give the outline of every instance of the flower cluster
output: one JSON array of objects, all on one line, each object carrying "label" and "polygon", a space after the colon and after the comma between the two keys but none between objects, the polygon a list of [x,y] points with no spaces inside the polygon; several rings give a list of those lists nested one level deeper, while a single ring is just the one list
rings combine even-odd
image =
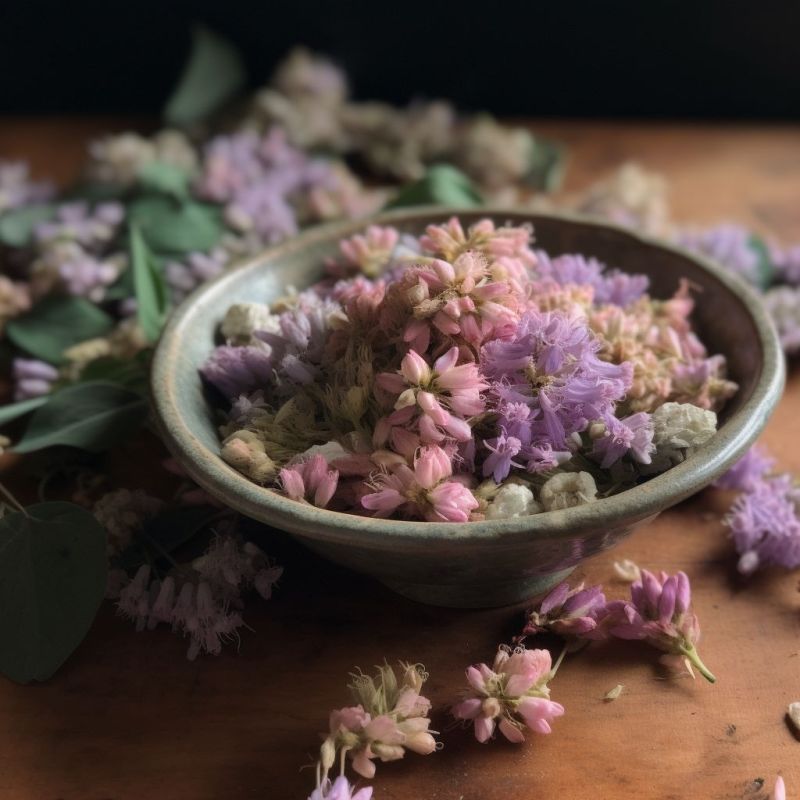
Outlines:
[{"label": "flower cluster", "polygon": [[361,673],[355,674],[349,687],[357,705],[334,710],[330,715],[329,731],[320,750],[320,763],[327,781],[327,774],[335,762],[337,753],[350,757],[354,771],[363,777],[372,778],[376,771],[375,760],[386,762],[403,758],[407,750],[424,755],[434,752],[437,744],[429,727],[430,701],[419,693],[428,675],[420,666],[400,663],[400,677],[388,663],[378,668],[374,677]]},{"label": "flower cluster", "polygon": [[564,714],[564,706],[550,700],[549,682],[555,674],[549,651],[541,649],[530,650],[520,646],[514,650],[500,646],[491,668],[485,663],[470,666],[466,672],[470,690],[465,699],[452,708],[452,713],[457,719],[473,721],[476,739],[483,744],[491,738],[496,728],[511,742],[518,743],[524,741],[524,728],[541,734],[551,733],[550,721]]},{"label": "flower cluster", "polygon": [[664,652],[662,661],[667,667],[691,669],[694,664],[711,683],[716,680],[699,658],[696,648],[700,635],[699,621],[691,609],[691,591],[688,577],[682,571],[671,577],[663,572],[657,576],[628,562],[633,579],[630,589],[630,599],[607,601],[601,586],[586,588],[582,584],[572,590],[566,582],[558,585],[535,607],[527,613],[524,627],[517,641],[546,632],[556,633],[574,646],[580,644],[580,640],[597,640],[611,638],[642,640]]},{"label": "flower cluster", "polygon": [[[668,468],[709,438],[716,428],[715,411],[737,387],[724,378],[724,357],[708,355],[688,323],[693,304],[684,287],[670,301],[651,300],[644,276],[630,276],[578,255],[550,256],[532,251],[529,227],[497,227],[488,219],[465,229],[455,217],[442,225],[430,225],[420,238],[375,226],[340,243],[340,255],[325,262],[330,278],[270,306],[253,303],[233,305],[221,326],[226,342],[215,350],[201,371],[230,405],[229,420],[223,427],[223,457],[237,469],[293,499],[323,508],[386,517],[456,522],[513,515],[575,506],[621,485],[619,467],[629,483]],[[328,455],[313,455],[322,446]]]}]

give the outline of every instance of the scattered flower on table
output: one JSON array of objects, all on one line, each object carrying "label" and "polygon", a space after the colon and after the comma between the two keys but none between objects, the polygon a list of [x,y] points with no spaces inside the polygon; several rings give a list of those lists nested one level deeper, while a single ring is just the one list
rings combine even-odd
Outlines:
[{"label": "scattered flower on table", "polygon": [[457,719],[473,722],[475,737],[481,743],[487,742],[498,728],[501,734],[514,743],[523,742],[525,728],[540,734],[550,733],[552,720],[564,714],[564,706],[550,699],[549,682],[555,674],[549,651],[541,649],[511,648],[501,646],[491,667],[482,663],[471,666],[465,671],[470,688],[464,700],[453,707],[452,712]]},{"label": "scattered flower on table", "polygon": [[48,363],[37,359],[15,358],[12,363],[12,376],[14,387],[14,400],[17,402],[42,396],[50,393],[54,385],[60,376],[59,370]]},{"label": "scattered flower on table", "polygon": [[740,225],[725,223],[715,227],[702,229],[693,228],[679,231],[676,237],[676,243],[687,249],[691,250],[719,262],[730,271],[748,282],[757,286],[761,284],[760,263],[759,253],[753,244],[752,232]]},{"label": "scattered flower on table", "polygon": [[789,703],[787,714],[789,719],[797,732],[800,733],[800,701]]},{"label": "scattered flower on table", "polygon": [[629,559],[623,559],[619,561],[614,561],[613,565],[614,573],[620,580],[631,583],[641,580],[641,569],[636,563]]},{"label": "scattered flower on table", "polygon": [[583,582],[573,589],[564,581],[557,586],[535,607],[528,612],[521,636],[529,636],[550,631],[565,638],[582,637],[593,633],[597,628],[597,616],[606,607],[606,599],[601,586],[585,588]]},{"label": "scattered flower on table", "polygon": [[327,779],[314,790],[307,800],[371,800],[373,792],[372,787],[363,787],[357,790],[349,782],[344,776],[339,776],[332,783]]},{"label": "scattered flower on table", "polygon": [[745,455],[730,468],[725,474],[715,481],[714,486],[721,489],[741,491],[750,491],[771,472],[775,465],[775,460],[757,445],[750,448]]},{"label": "scattered flower on table", "polygon": [[434,731],[429,730],[430,701],[420,693],[428,675],[420,665],[405,664],[400,662],[399,674],[388,664],[378,667],[375,676],[355,673],[348,687],[357,705],[332,711],[329,720],[329,731],[321,747],[320,762],[325,777],[335,762],[337,753],[350,759],[354,770],[360,775],[368,779],[373,777],[376,769],[375,760],[386,762],[402,759],[408,749],[424,756],[438,749]]},{"label": "scattered flower on table", "polygon": [[706,679],[713,683],[716,679],[703,663],[697,652],[696,645],[700,637],[700,629],[698,619],[691,609],[691,590],[689,580],[685,573],[681,572],[671,576],[664,572],[657,576],[643,568],[640,580],[632,584],[630,601],[611,601],[606,607],[603,627],[611,636],[624,639],[642,640],[665,652],[661,662],[673,668],[685,667],[691,672],[691,665],[697,668]]},{"label": "scattered flower on table", "polygon": [[780,775],[776,779],[774,788],[771,796],[773,800],[786,800],[786,793],[784,780]]}]

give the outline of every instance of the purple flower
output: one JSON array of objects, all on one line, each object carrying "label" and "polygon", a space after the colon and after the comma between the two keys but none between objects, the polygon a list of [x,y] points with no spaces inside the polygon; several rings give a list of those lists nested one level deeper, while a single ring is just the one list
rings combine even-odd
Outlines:
[{"label": "purple flower", "polygon": [[48,394],[52,389],[54,382],[58,380],[59,374],[57,369],[44,361],[33,359],[15,358],[12,363],[12,377],[14,384],[14,400],[18,402]]},{"label": "purple flower", "polygon": [[483,465],[483,475],[487,478],[490,474],[497,484],[507,477],[512,466],[523,468],[521,464],[514,462],[513,458],[519,453],[522,447],[522,443],[518,438],[507,435],[503,429],[501,433],[497,438],[484,440],[484,444],[491,451]]},{"label": "purple flower", "polygon": [[[490,402],[503,414],[503,409],[513,409],[514,425],[508,428],[525,445],[549,445],[553,450],[563,451],[567,449],[567,438],[570,434],[584,430],[591,420],[613,415],[615,403],[623,398],[632,381],[632,368],[630,364],[616,365],[600,361],[596,354],[600,346],[583,319],[558,311],[546,312],[528,311],[521,318],[513,338],[489,341],[481,350],[480,365],[484,374],[494,381],[489,391]],[[520,411],[519,404],[529,406],[527,420]]]},{"label": "purple flower", "polygon": [[276,243],[298,232],[298,224],[294,211],[283,194],[281,187],[267,182],[244,188],[226,208],[225,217],[229,225],[240,232],[246,233],[252,231],[256,233],[261,241],[268,244]]},{"label": "purple flower", "polygon": [[641,570],[641,579],[631,585],[631,599],[627,601],[613,601],[607,605],[601,623],[611,636],[624,639],[642,640],[667,653],[666,664],[674,665],[676,660],[694,665],[709,682],[715,682],[714,676],[701,661],[696,649],[696,644],[700,636],[699,623],[696,616],[691,610],[691,590],[688,576],[682,571],[671,577],[663,572],[658,577],[646,570]]},{"label": "purple flower", "polygon": [[271,383],[273,378],[273,364],[271,348],[266,345],[237,347],[224,345],[216,348],[200,370],[203,377],[220,391],[226,398],[231,399],[264,387]]},{"label": "purple flower", "polygon": [[50,182],[31,182],[27,163],[20,161],[0,161],[0,213],[15,208],[48,200],[55,193],[55,188]]},{"label": "purple flower", "polygon": [[165,266],[165,279],[171,290],[171,296],[174,303],[179,303],[200,284],[215,277],[223,271],[230,259],[230,255],[220,247],[207,253],[196,252],[189,254],[184,262],[168,262]]},{"label": "purple flower", "polygon": [[781,280],[794,286],[800,285],[800,245],[796,245],[785,249],[774,249],[771,255]]},{"label": "purple flower", "polygon": [[758,252],[752,247],[752,233],[741,225],[727,223],[703,230],[683,230],[676,235],[676,243],[685,248],[719,262],[725,268],[757,287],[760,283]]},{"label": "purple flower", "polygon": [[91,210],[86,202],[77,202],[60,205],[53,220],[40,223],[35,230],[35,239],[41,244],[60,239],[73,240],[87,248],[101,247],[113,238],[125,215],[123,206],[115,202],[101,203]]},{"label": "purple flower", "polygon": [[777,328],[782,347],[788,356],[795,356],[800,350],[800,287],[792,286],[777,286],[766,292],[763,296],[763,301]]},{"label": "purple flower", "polygon": [[594,303],[599,304],[615,304],[625,307],[642,297],[649,287],[649,279],[643,275],[625,273],[618,270],[608,270],[604,264],[593,258],[586,258],[580,255],[566,254],[553,258],[543,251],[537,251],[537,273],[540,279],[552,281],[560,285],[574,284],[592,286],[594,290]]},{"label": "purple flower", "polygon": [[327,780],[313,791],[307,800],[371,800],[373,792],[372,787],[363,787],[357,791],[352,787],[344,776],[339,776],[332,784]]},{"label": "purple flower", "polygon": [[601,424],[604,430],[602,434],[594,440],[593,456],[599,460],[602,468],[607,469],[628,453],[639,463],[647,464],[651,463],[651,455],[655,450],[653,443],[654,428],[651,415],[643,411],[621,419],[610,415]]},{"label": "purple flower", "polygon": [[117,278],[119,273],[119,267],[113,262],[99,260],[85,252],[60,263],[57,270],[62,285],[65,291],[74,296],[86,297],[94,302],[102,302],[106,290]]},{"label": "purple flower", "polygon": [[549,631],[564,637],[582,637],[597,630],[597,615],[606,607],[606,599],[600,586],[585,588],[582,583],[574,589],[570,589],[568,583],[564,582],[554,588],[541,602],[538,607],[531,609],[528,613],[522,636],[533,635]]},{"label": "purple flower", "polygon": [[769,456],[758,446],[754,446],[722,476],[715,481],[713,485],[718,488],[723,489],[741,491],[750,491],[755,489],[757,483],[763,480],[775,465],[775,460]]},{"label": "purple flower", "polygon": [[791,569],[800,566],[800,522],[797,515],[797,505],[800,500],[800,491],[794,485],[791,475],[785,474],[757,481],[737,498],[725,519],[740,558],[738,568],[744,574],[750,574],[763,564],[773,564]]}]

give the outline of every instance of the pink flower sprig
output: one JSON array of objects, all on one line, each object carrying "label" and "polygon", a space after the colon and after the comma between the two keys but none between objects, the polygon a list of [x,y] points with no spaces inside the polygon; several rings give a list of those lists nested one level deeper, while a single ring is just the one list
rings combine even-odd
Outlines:
[{"label": "pink flower sprig", "polygon": [[369,676],[362,673],[354,674],[349,688],[358,705],[333,710],[329,720],[329,732],[321,746],[320,765],[324,771],[323,786],[338,754],[342,760],[346,754],[352,761],[353,769],[361,776],[371,778],[375,775],[375,759],[387,762],[403,758],[407,749],[426,756],[437,749],[437,743],[429,726],[430,701],[419,693],[428,675],[420,665],[411,665],[400,662],[400,679],[389,664],[377,668],[376,676]]},{"label": "pink flower sprig", "polygon": [[557,586],[535,607],[528,612],[525,625],[522,632],[522,637],[543,633],[549,631],[565,638],[580,638],[585,637],[598,638],[598,617],[606,608],[606,599],[601,586],[584,588],[583,582],[572,590],[566,581]]},{"label": "pink flower sprig", "polygon": [[344,776],[339,776],[332,783],[327,779],[314,790],[307,800],[371,800],[373,791],[371,787],[364,787],[356,791],[354,787],[350,784]]},{"label": "pink flower sprig", "polygon": [[607,606],[603,623],[610,635],[621,639],[642,640],[665,652],[662,662],[669,666],[685,665],[692,675],[691,665],[695,666],[708,681],[713,683],[717,680],[700,659],[696,646],[700,636],[700,627],[697,617],[691,610],[691,590],[689,580],[685,573],[679,572],[672,577],[661,571],[659,578],[643,568],[640,579],[631,585],[631,597],[629,601],[612,601]]},{"label": "pink flower sprig", "polygon": [[486,663],[471,666],[465,671],[470,688],[466,697],[451,710],[456,719],[473,721],[475,738],[483,744],[492,737],[496,727],[511,742],[518,743],[524,740],[524,727],[543,735],[551,732],[550,721],[564,713],[564,706],[550,700],[548,683],[555,675],[561,659],[553,667],[549,651],[541,649],[528,649],[521,647],[512,650],[506,646],[500,646],[491,669]]}]

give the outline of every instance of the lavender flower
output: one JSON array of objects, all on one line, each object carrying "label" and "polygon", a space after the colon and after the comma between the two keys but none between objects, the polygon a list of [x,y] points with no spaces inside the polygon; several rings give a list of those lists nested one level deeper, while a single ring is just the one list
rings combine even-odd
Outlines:
[{"label": "lavender flower", "polygon": [[549,631],[564,637],[582,637],[597,630],[597,615],[606,607],[606,600],[601,586],[585,588],[582,583],[572,590],[567,583],[563,582],[557,586],[541,601],[539,605],[528,612],[526,622],[521,636],[533,635]]},{"label": "lavender flower", "polygon": [[741,491],[750,491],[754,490],[758,482],[762,481],[775,465],[775,460],[769,456],[759,446],[754,446],[722,476],[715,481],[714,486],[721,489]]},{"label": "lavender flower", "polygon": [[607,606],[602,623],[611,636],[624,639],[642,640],[665,652],[667,656],[662,661],[671,666],[676,665],[676,660],[694,665],[706,679],[713,683],[716,679],[701,661],[696,649],[696,644],[700,637],[699,623],[695,614],[691,612],[691,590],[688,577],[682,571],[671,577],[663,572],[658,577],[646,570],[641,570],[641,579],[631,585],[631,599],[627,601],[612,601]]},{"label": "lavender flower", "polygon": [[763,564],[773,564],[792,569],[800,566],[800,521],[797,513],[800,491],[795,487],[790,475],[785,474],[755,481],[751,488],[740,495],[733,504],[725,519],[725,524],[729,527],[736,549],[740,556],[738,568],[744,574],[750,574]]},{"label": "lavender flower", "polygon": [[643,411],[621,419],[609,415],[605,420],[590,427],[590,435],[594,441],[593,456],[599,460],[602,468],[607,469],[629,452],[636,462],[644,464],[652,463],[651,453],[655,451],[653,443],[654,428],[651,416]]},{"label": "lavender flower", "polygon": [[241,347],[223,346],[216,348],[201,369],[202,377],[213,385],[228,399],[232,399],[268,385],[272,381],[273,369],[272,349],[263,343]]},{"label": "lavender flower", "polygon": [[752,245],[752,234],[748,229],[736,224],[722,224],[715,227],[703,230],[687,229],[679,232],[676,237],[676,243],[683,247],[714,260],[741,278],[756,286],[760,286],[759,263],[759,254]]},{"label": "lavender flower", "polygon": [[20,161],[13,162],[0,160],[0,213],[23,206],[42,202],[47,200],[54,194],[55,188],[50,182],[34,182],[30,180],[29,169],[27,163]]},{"label": "lavender flower", "polygon": [[771,254],[772,258],[781,280],[782,281],[793,286],[800,284],[800,245],[796,245],[785,249],[775,248]]},{"label": "lavender flower", "polygon": [[649,279],[643,275],[632,275],[616,270],[608,270],[604,264],[595,259],[573,254],[566,254],[553,258],[543,251],[536,251],[537,261],[536,271],[539,279],[552,281],[560,285],[590,285],[594,290],[594,303],[599,304],[614,304],[624,307],[629,305],[642,297],[648,289]]},{"label": "lavender flower", "polygon": [[795,356],[800,350],[800,286],[778,286],[766,292],[763,296],[763,301],[774,322],[779,334],[781,345],[788,356]]},{"label": "lavender flower", "polygon": [[190,253],[183,262],[170,261],[165,264],[164,271],[166,281],[170,288],[172,301],[176,304],[180,302],[199,285],[219,275],[225,268],[230,260],[230,255],[222,248],[217,248],[207,253]]},{"label": "lavender flower", "polygon": [[35,239],[40,245],[57,240],[72,240],[89,249],[102,247],[112,239],[123,220],[125,213],[122,205],[116,202],[100,203],[91,210],[86,202],[78,202],[60,205],[53,220],[40,223],[35,230]]},{"label": "lavender flower", "polygon": [[51,392],[54,384],[59,378],[59,372],[55,367],[43,361],[35,359],[15,358],[12,363],[12,377],[14,384],[14,400],[17,402],[45,395]]}]

